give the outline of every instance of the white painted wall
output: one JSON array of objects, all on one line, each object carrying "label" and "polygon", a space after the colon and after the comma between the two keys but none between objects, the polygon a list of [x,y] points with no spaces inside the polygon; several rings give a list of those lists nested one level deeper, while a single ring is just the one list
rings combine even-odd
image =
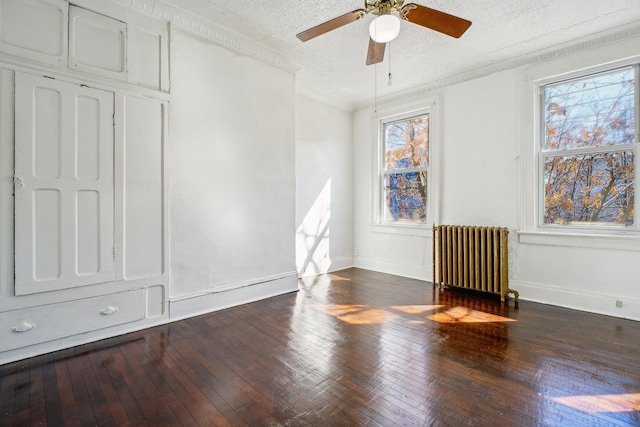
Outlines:
[{"label": "white painted wall", "polygon": [[294,75],[177,29],[172,35],[171,52],[171,87],[172,95],[169,156],[172,299],[179,300],[237,287],[243,287],[288,277],[289,290],[296,290],[294,243],[295,181],[294,135],[295,131],[295,86]]},{"label": "white painted wall", "polygon": [[330,105],[303,95],[296,95],[296,154],[295,158],[296,174],[296,263],[298,276],[306,276],[320,274],[347,268],[353,266],[353,175],[352,171],[353,159],[353,113]]},{"label": "white painted wall", "polygon": [[[526,136],[524,87],[527,68],[520,67],[446,87],[436,92],[393,102],[412,104],[427,96],[440,95],[440,140],[431,142],[440,145],[440,193],[439,224],[479,225],[508,227],[510,231],[510,287],[519,291],[522,299],[640,320],[640,254],[637,244],[606,248],[573,247],[566,245],[520,243],[518,231],[522,230],[524,182],[521,158]],[[373,166],[376,147],[371,108],[363,108],[355,113],[354,174],[355,266],[429,280],[432,274],[430,235],[412,236],[375,232],[371,224]],[[623,308],[616,308],[615,300],[623,300]],[[576,54],[576,58],[590,53],[586,51]]]},{"label": "white painted wall", "polygon": [[[238,53],[232,39],[227,47],[175,28],[171,32],[171,95],[163,91],[168,63],[156,68],[158,87],[130,87],[101,74],[91,76],[64,69],[52,69],[48,62],[34,66],[29,55],[10,57],[0,48],[0,289],[0,364],[279,294],[297,290],[295,255],[295,73],[287,63],[275,65],[261,56]],[[14,231],[13,211],[14,91],[15,69],[84,85],[115,94],[115,121],[114,175],[115,238],[106,236],[113,245],[106,252],[115,259],[117,278],[95,285],[16,296],[13,288]],[[162,41],[168,30],[156,21]],[[166,60],[169,43],[156,57]],[[13,329],[28,324],[31,329],[18,333]]]}]

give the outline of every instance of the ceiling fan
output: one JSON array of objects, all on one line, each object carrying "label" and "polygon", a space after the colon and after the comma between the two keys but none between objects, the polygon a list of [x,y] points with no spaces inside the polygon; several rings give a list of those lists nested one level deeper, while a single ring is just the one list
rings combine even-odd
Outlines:
[{"label": "ceiling fan", "polygon": [[363,9],[357,9],[297,34],[297,38],[304,42],[350,23],[361,19],[368,14],[377,15],[370,25],[370,37],[366,63],[368,65],[379,63],[384,59],[386,43],[392,40],[398,35],[400,27],[400,19],[431,29],[458,39],[471,25],[470,21],[433,9],[413,3],[404,5],[404,0],[365,0]]}]

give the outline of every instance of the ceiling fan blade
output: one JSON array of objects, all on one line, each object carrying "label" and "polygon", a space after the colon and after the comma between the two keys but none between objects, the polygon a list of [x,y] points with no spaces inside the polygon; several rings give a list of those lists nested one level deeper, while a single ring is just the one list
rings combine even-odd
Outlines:
[{"label": "ceiling fan blade", "polygon": [[367,54],[366,65],[370,65],[379,63],[383,61],[386,45],[386,43],[378,43],[373,40],[370,37],[369,41],[369,45]]},{"label": "ceiling fan blade", "polygon": [[305,42],[320,35],[321,35],[345,25],[356,21],[362,18],[366,13],[366,9],[358,9],[323,23],[297,34],[296,37]]},{"label": "ceiling fan blade", "polygon": [[404,6],[401,11],[401,15],[406,17],[409,22],[434,30],[455,38],[459,38],[472,25],[471,21],[461,18],[436,10],[416,4],[411,3]]}]

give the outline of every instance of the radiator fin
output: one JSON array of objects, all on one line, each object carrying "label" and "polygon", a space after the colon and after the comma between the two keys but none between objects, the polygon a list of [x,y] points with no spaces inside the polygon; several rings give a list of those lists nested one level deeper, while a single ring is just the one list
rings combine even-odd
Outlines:
[{"label": "radiator fin", "polygon": [[496,227],[461,226],[445,225],[433,226],[433,285],[456,287],[491,293],[500,295],[503,302],[509,293],[513,293],[516,301],[518,300],[518,292],[508,288],[508,229]]}]

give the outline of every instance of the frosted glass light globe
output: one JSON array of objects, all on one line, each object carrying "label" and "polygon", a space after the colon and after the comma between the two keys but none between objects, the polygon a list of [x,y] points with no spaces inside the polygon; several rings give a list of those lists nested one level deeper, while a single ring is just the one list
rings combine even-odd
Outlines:
[{"label": "frosted glass light globe", "polygon": [[400,20],[397,16],[389,14],[379,16],[372,21],[369,28],[370,35],[373,40],[378,43],[386,43],[393,40],[398,36],[400,29]]}]

